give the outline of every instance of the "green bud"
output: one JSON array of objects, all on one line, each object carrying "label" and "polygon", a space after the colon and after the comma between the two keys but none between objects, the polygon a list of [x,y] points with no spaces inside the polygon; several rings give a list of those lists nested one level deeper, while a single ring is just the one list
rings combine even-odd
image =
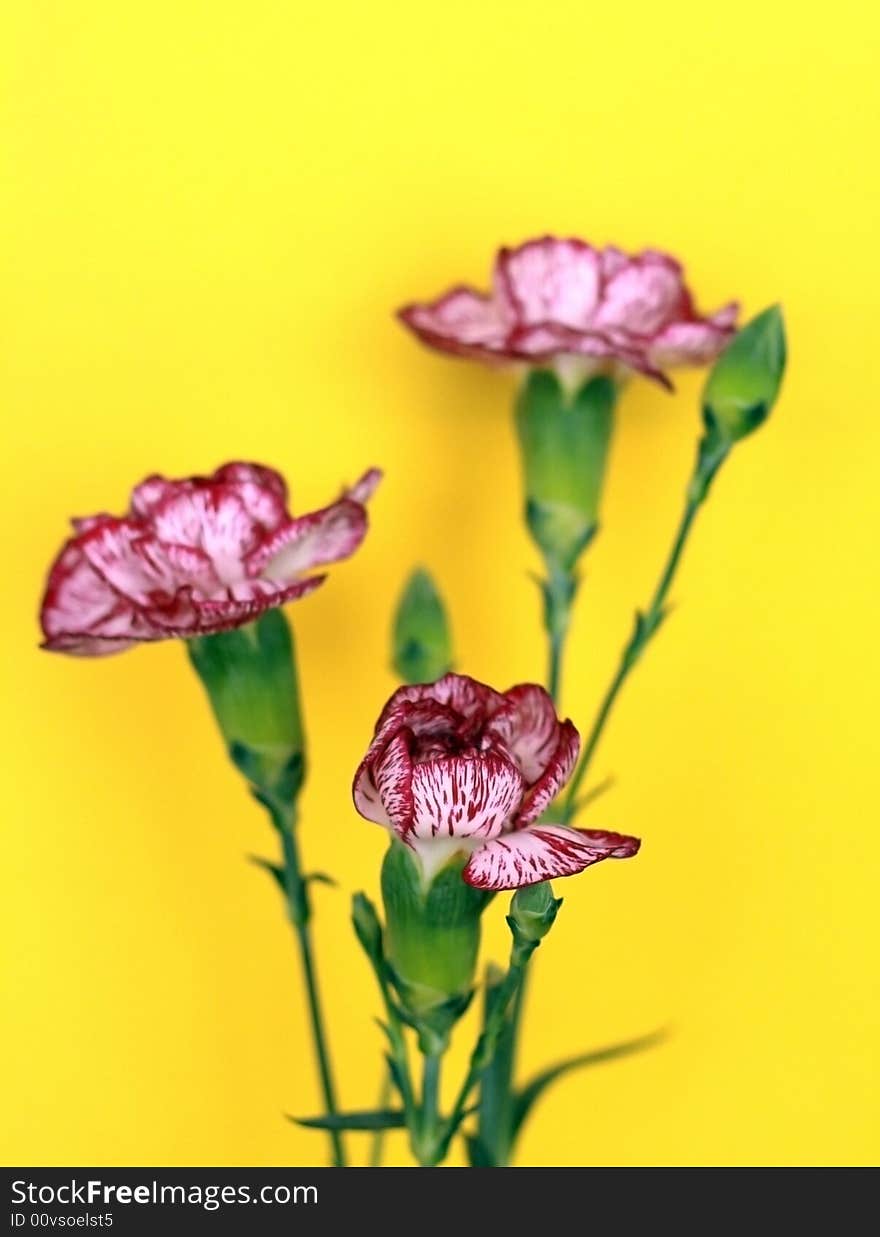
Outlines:
[{"label": "green bud", "polygon": [[551,929],[563,900],[555,898],[549,881],[518,889],[512,899],[508,922],[517,944],[536,946]]},{"label": "green bud", "polygon": [[229,631],[188,640],[189,657],[203,684],[233,763],[263,797],[288,803],[294,800],[304,778],[305,755],[293,642],[289,625],[280,608],[264,612],[254,623]]},{"label": "green bud", "polygon": [[786,343],[782,313],[778,306],[772,306],[757,316],[742,329],[716,361],[710,373],[703,395],[703,414],[709,432],[719,433],[730,442],[735,442],[751,433],[766,420],[777,398],[786,362]]},{"label": "green bud", "polygon": [[520,390],[516,406],[516,419],[525,476],[526,522],[552,573],[570,573],[595,531],[608,451],[612,432],[616,388],[608,377],[594,377],[572,395],[566,392],[554,372],[533,369]]},{"label": "green bud", "polygon": [[424,570],[415,570],[409,579],[402,593],[394,621],[393,640],[393,662],[395,670],[404,683],[431,683],[445,674],[451,669],[451,639],[447,615],[442,599],[429,573]]},{"label": "green bud", "polygon": [[380,963],[383,951],[383,938],[382,927],[374,905],[361,891],[354,895],[352,903],[352,921],[355,932],[362,947],[375,966]]},{"label": "green bud", "polygon": [[387,852],[382,869],[381,885],[385,912],[385,956],[404,1007],[416,1023],[436,1021],[445,1030],[460,1015],[471,993],[480,939],[480,917],[491,896],[466,884],[460,874],[468,856],[458,851],[427,880],[418,860],[408,846],[395,839]]}]

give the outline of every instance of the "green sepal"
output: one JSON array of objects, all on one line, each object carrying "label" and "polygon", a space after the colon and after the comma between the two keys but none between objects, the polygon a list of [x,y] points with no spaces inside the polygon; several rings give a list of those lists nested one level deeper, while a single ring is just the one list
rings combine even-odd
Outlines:
[{"label": "green sepal", "polygon": [[447,612],[441,596],[430,574],[421,568],[413,572],[403,590],[394,619],[392,646],[392,658],[394,669],[402,681],[409,684],[433,682],[450,671],[452,662],[452,644]]},{"label": "green sepal", "polygon": [[594,534],[598,521],[599,506],[612,430],[616,388],[608,377],[594,377],[570,395],[551,370],[531,370],[519,393],[516,405],[516,421],[525,478],[525,518],[529,529],[550,568],[562,576],[570,573]]},{"label": "green sepal", "polygon": [[254,623],[228,631],[191,639],[187,643],[189,657],[204,686],[231,759],[265,805],[293,803],[305,779],[305,752],[292,633],[281,609],[266,610]]},{"label": "green sepal", "polygon": [[718,434],[733,443],[753,432],[766,420],[778,396],[786,364],[786,343],[783,317],[779,306],[772,306],[754,318],[736,334],[732,341],[716,361],[709,375],[703,394],[703,416],[709,434]]},{"label": "green sepal", "polygon": [[466,884],[461,875],[467,856],[458,852],[426,882],[419,861],[409,847],[395,839],[387,851],[382,870],[382,892],[385,911],[385,956],[391,978],[409,1021],[433,1036],[443,1036],[464,1011],[471,998],[474,971],[480,940],[480,917],[492,896]]},{"label": "green sepal", "polygon": [[374,1131],[405,1128],[406,1122],[404,1110],[390,1109],[378,1109],[332,1114],[309,1118],[299,1118],[288,1115],[287,1119],[293,1123],[306,1128],[322,1130],[345,1131]]}]

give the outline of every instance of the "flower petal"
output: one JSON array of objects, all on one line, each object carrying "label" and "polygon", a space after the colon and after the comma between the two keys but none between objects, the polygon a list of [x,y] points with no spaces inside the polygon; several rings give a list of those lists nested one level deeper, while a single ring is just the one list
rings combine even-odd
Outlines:
[{"label": "flower petal", "polygon": [[197,548],[163,543],[145,529],[143,522],[132,520],[110,520],[98,524],[80,538],[80,545],[83,555],[95,571],[118,593],[138,606],[165,605],[184,587],[213,591],[219,586],[210,558]]},{"label": "flower petal", "polygon": [[710,363],[723,350],[733,334],[738,308],[735,304],[726,307],[708,319],[673,323],[660,332],[651,343],[648,354],[652,363],[658,367],[669,367],[681,365],[700,365]]},{"label": "flower petal", "polygon": [[588,372],[618,364],[657,380],[666,386],[670,385],[663,374],[650,361],[645,342],[630,336],[627,332],[609,328],[602,332],[592,329],[577,330],[551,323],[520,327],[511,333],[507,350],[511,357],[533,363],[550,362],[565,356],[587,358],[596,364],[588,367]]},{"label": "flower petal", "polygon": [[366,471],[358,481],[346,490],[344,496],[363,505],[372,497],[383,477],[382,470],[374,467]]},{"label": "flower petal", "polygon": [[553,323],[576,328],[583,328],[589,325],[598,302],[600,283],[600,259],[596,251],[589,245],[577,239],[562,239],[546,236],[512,249],[502,249],[497,257],[496,274],[497,286],[510,307],[518,324]]},{"label": "flower petal", "polygon": [[358,768],[353,785],[353,799],[357,811],[368,820],[393,829],[402,837],[411,829],[413,814],[412,773],[413,768],[407,740],[407,733],[396,734],[378,755],[371,750]]},{"label": "flower petal", "polygon": [[475,887],[490,890],[514,889],[552,879],[575,874],[606,858],[625,858],[634,855],[641,845],[638,839],[618,834],[592,830],[579,830],[565,826],[548,824],[534,826],[490,840],[472,854],[463,871],[465,881]]},{"label": "flower petal", "polygon": [[491,730],[496,733],[515,759],[528,785],[535,783],[547,769],[556,752],[561,735],[561,728],[552,699],[543,688],[535,684],[520,684],[504,692],[504,703],[491,720]]},{"label": "flower petal", "polygon": [[465,286],[458,286],[431,303],[413,303],[402,308],[398,313],[399,318],[427,344],[439,349],[464,355],[477,355],[503,351],[508,325],[503,308],[493,299]]},{"label": "flower petal", "polygon": [[557,744],[542,775],[530,788],[524,798],[521,809],[516,818],[515,828],[522,829],[534,822],[553,800],[569,778],[575,766],[580,748],[580,736],[571,721],[567,720],[559,725]]},{"label": "flower petal", "polygon": [[130,507],[131,513],[135,518],[145,519],[149,518],[160,503],[182,487],[191,488],[193,482],[193,478],[188,478],[183,481],[171,481],[160,474],[152,474],[146,478],[133,489],[130,500]]},{"label": "flower petal", "polygon": [[41,608],[40,620],[46,648],[88,655],[93,650],[99,653],[114,652],[136,640],[152,638],[148,626],[136,608],[113,589],[104,578],[95,571],[84,555],[78,539],[74,539],[65,546],[51,570]]},{"label": "flower petal", "polygon": [[427,702],[432,702],[453,710],[464,720],[470,720],[495,713],[504,703],[504,696],[487,685],[468,676],[449,673],[430,684],[416,684],[403,686],[393,693],[384,708],[377,724],[377,732],[398,709],[400,705]]},{"label": "flower petal", "polygon": [[40,646],[44,651],[64,653],[68,655],[93,657],[110,655],[127,650],[151,637],[140,636],[136,639],[92,636],[85,632],[79,633],[72,632],[44,640]]},{"label": "flower petal", "polygon": [[244,560],[264,541],[265,531],[249,511],[241,496],[229,486],[220,484],[207,484],[201,487],[170,492],[153,512],[151,517],[152,529],[160,540],[178,545],[199,548],[210,558],[220,582],[227,585],[241,581],[245,577]]},{"label": "flower petal", "polygon": [[667,255],[647,250],[643,255],[627,260],[605,284],[593,324],[598,329],[614,327],[623,329],[631,335],[650,337],[668,323],[688,313],[689,303],[679,264]]},{"label": "flower petal", "polygon": [[288,492],[285,480],[276,470],[254,462],[231,461],[217,469],[210,480],[215,482],[254,486],[272,493],[285,504],[288,498]]},{"label": "flower petal", "polygon": [[436,745],[438,750],[443,746],[443,739],[457,738],[464,724],[464,719],[452,709],[429,700],[400,704],[383,715],[378,724],[366,758],[378,752],[395,732],[406,729],[412,735],[412,749],[423,756],[427,754],[438,754],[430,749]]},{"label": "flower petal", "polygon": [[341,560],[351,555],[361,543],[367,531],[367,516],[365,508],[359,503],[347,498],[343,498],[325,509],[293,519],[281,528],[252,555],[248,562],[249,574],[271,580],[290,581],[311,568]]},{"label": "flower petal", "polygon": [[241,581],[230,589],[228,598],[210,599],[192,598],[194,618],[198,634],[209,634],[240,626],[251,621],[270,608],[276,608],[311,593],[326,580],[325,574],[296,581],[286,586],[265,580]]},{"label": "flower petal", "polygon": [[461,837],[481,836],[492,837],[500,833],[513,814],[521,799],[524,787],[522,775],[511,762],[494,754],[479,753],[465,756],[449,756],[428,760],[414,766],[412,777],[413,816],[411,830],[416,837],[456,836]]}]

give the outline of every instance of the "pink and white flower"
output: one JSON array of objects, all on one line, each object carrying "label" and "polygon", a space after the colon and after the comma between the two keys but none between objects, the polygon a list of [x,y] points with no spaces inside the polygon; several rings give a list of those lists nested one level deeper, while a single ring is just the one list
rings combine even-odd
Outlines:
[{"label": "pink and white flower", "polygon": [[362,817],[386,827],[417,853],[427,877],[459,850],[471,853],[462,874],[469,885],[488,890],[512,889],[579,872],[602,859],[634,856],[640,844],[637,838],[545,822],[540,819],[574,770],[581,741],[571,720],[559,721],[551,697],[540,686],[525,683],[502,693],[468,677],[450,673],[433,684],[402,687],[392,695],[379,718],[372,743],[353,781],[354,804]]},{"label": "pink and white flower", "polygon": [[173,480],[151,475],[133,490],[128,514],[119,517],[103,514],[72,520],[75,535],[64,545],[50,572],[40,614],[45,649],[93,657],[118,652],[141,642],[205,635],[244,625],[264,611],[307,594],[323,583],[324,575],[307,575],[312,569],[348,557],[358,548],[367,530],[366,504],[382,475],[372,469],[334,503],[321,510],[295,518],[288,513],[286,483],[276,471],[257,464],[232,461],[209,476]]},{"label": "pink and white flower", "polygon": [[676,365],[703,365],[713,360],[733,335],[739,306],[733,302],[705,317],[697,313],[679,263],[668,255],[650,249],[632,257],[613,247],[597,249],[579,239],[544,236],[511,249],[501,248],[495,262],[492,291],[487,294],[464,285],[456,286],[433,302],[408,304],[398,312],[401,319],[429,346],[457,355],[493,362],[515,361],[534,366],[551,366],[581,378],[598,371],[635,370],[671,386],[665,370]]}]

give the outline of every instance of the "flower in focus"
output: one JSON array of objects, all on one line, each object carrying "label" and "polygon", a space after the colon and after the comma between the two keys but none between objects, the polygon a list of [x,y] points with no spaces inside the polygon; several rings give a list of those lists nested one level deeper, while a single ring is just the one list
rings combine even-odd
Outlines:
[{"label": "flower in focus", "polygon": [[550,696],[538,685],[523,684],[501,693],[468,677],[450,673],[433,684],[402,687],[391,696],[379,719],[372,743],[356,775],[353,788],[355,807],[365,818],[388,828],[416,853],[428,878],[458,850],[471,852],[462,875],[469,884],[485,890],[512,889],[576,873],[607,857],[624,858],[636,854],[640,841],[623,835],[541,822],[539,818],[571,775],[579,752],[579,736],[571,721],[559,721]]},{"label": "flower in focus", "polygon": [[254,463],[228,463],[209,476],[172,480],[151,475],[133,490],[128,514],[121,517],[101,514],[73,521],[75,534],[63,547],[50,572],[40,615],[45,649],[93,657],[118,652],[140,642],[206,635],[245,625],[265,611],[313,591],[325,577],[303,575],[314,568],[350,556],[362,542],[367,528],[366,503],[382,475],[373,469],[329,507],[295,518],[288,513],[286,483],[277,472]]},{"label": "flower in focus", "polygon": [[702,365],[714,359],[733,333],[739,306],[732,302],[709,316],[701,316],[696,310],[678,261],[652,249],[631,257],[612,246],[599,250],[580,240],[546,237],[529,241],[513,249],[500,249],[496,260],[491,294],[459,285],[433,302],[411,304],[400,310],[399,317],[429,346],[454,354],[489,361],[521,361],[533,366],[552,367],[581,379],[596,371],[636,370],[670,386],[664,369],[679,365]]}]

